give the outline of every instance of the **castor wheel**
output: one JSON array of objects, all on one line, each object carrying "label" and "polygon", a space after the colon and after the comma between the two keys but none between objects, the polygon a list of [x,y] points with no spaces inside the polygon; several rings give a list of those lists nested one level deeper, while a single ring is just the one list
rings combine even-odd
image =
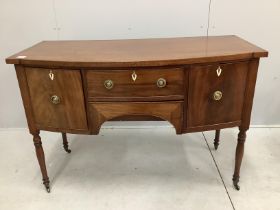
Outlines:
[{"label": "castor wheel", "polygon": [[50,193],[50,184],[49,180],[43,180],[43,183],[47,192]]},{"label": "castor wheel", "polygon": [[234,175],[233,180],[232,178],[234,188],[239,191],[240,190],[240,186],[238,185],[239,181],[239,176],[237,176],[235,177]]},{"label": "castor wheel", "polygon": [[219,145],[220,137],[220,130],[216,130],[215,135],[214,142],[214,146],[215,150],[217,150]]},{"label": "castor wheel", "polygon": [[71,151],[68,147],[68,143],[66,133],[62,133],[63,142],[63,146],[64,150],[68,153],[71,153]]}]

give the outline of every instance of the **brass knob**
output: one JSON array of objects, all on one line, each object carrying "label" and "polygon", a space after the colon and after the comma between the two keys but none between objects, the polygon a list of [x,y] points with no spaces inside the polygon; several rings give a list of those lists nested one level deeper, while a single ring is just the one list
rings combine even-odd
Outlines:
[{"label": "brass knob", "polygon": [[114,85],[114,84],[112,80],[106,80],[104,83],[105,88],[108,89],[112,89]]},{"label": "brass knob", "polygon": [[52,95],[54,96],[51,96],[51,102],[54,104],[59,104],[60,102],[60,97],[56,95]]},{"label": "brass knob", "polygon": [[166,80],[163,78],[159,78],[157,81],[157,86],[160,88],[162,88],[166,86]]},{"label": "brass knob", "polygon": [[217,101],[221,100],[222,96],[222,92],[220,91],[215,91],[213,95],[213,99]]}]

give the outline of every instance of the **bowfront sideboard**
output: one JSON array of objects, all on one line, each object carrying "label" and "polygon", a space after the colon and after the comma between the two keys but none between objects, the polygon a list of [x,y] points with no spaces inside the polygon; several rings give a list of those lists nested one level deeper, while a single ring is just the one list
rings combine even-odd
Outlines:
[{"label": "bowfront sideboard", "polygon": [[50,186],[41,139],[39,135],[40,130],[62,132],[63,145],[65,150],[70,153],[66,133],[85,134],[98,134],[103,122],[111,120],[165,120],[174,126],[177,134],[210,130],[215,130],[214,148],[218,149],[220,129],[239,126],[240,132],[238,133],[233,181],[235,188],[239,189],[238,183],[246,136],[249,125],[259,61],[260,57],[268,57],[268,52],[236,36],[217,36],[209,37],[171,38],[152,39],[81,41],[44,41],[6,59],[7,64],[14,64],[18,80],[29,129],[32,135],[40,168],[43,176],[43,184],[50,193]]}]

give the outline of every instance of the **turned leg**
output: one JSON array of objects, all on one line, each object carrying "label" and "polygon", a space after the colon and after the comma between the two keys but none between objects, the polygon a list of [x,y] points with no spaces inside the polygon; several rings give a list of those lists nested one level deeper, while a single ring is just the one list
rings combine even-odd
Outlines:
[{"label": "turned leg", "polygon": [[71,151],[68,147],[68,143],[66,133],[62,133],[63,143],[64,150],[68,153],[71,153]]},{"label": "turned leg", "polygon": [[246,130],[241,128],[240,127],[240,131],[238,135],[238,140],[236,150],[235,162],[235,166],[233,178],[233,184],[236,190],[240,190],[240,186],[238,184],[240,176],[240,169],[243,156],[244,152],[244,145],[246,138]]},{"label": "turned leg", "polygon": [[217,150],[219,145],[220,137],[220,130],[216,130],[215,134],[214,145],[215,150]]},{"label": "turned leg", "polygon": [[44,184],[46,189],[49,194],[50,190],[50,183],[49,178],[47,174],[47,171],[45,161],[45,157],[42,145],[41,139],[39,135],[39,132],[35,134],[33,134],[33,141],[35,146],[36,152],[37,157],[41,171],[43,179],[43,184]]}]

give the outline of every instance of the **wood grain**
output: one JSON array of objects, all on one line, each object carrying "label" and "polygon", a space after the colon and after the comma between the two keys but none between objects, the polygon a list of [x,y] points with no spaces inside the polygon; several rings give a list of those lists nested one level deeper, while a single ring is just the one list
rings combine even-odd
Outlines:
[{"label": "wood grain", "polygon": [[[208,37],[169,38],[149,39],[113,40],[81,41],[45,41],[12,56],[6,59],[7,64],[40,65],[66,67],[76,67],[80,68],[85,67],[127,67],[181,65],[195,63],[214,62],[219,61],[256,58],[261,57],[266,57],[268,52],[236,36],[212,36]],[[27,57],[23,59],[17,58],[19,55]]]},{"label": "wood grain", "polygon": [[245,99],[243,107],[242,120],[242,126],[241,124],[242,130],[245,130],[249,129],[251,117],[251,112],[253,104],[253,100],[254,96],[255,88],[257,77],[259,63],[259,59],[254,59],[249,62],[248,76],[247,77],[245,95]]},{"label": "wood grain", "polygon": [[[65,70],[51,70],[54,74],[54,80],[49,79],[49,75],[50,69],[26,68],[26,72],[32,106],[36,125],[37,128],[44,128],[48,127],[64,129],[68,129],[87,130],[86,112],[85,111],[84,99],[81,81],[81,76],[79,71]],[[60,97],[61,101],[59,104],[53,104],[51,101],[51,95],[56,95]]]},{"label": "wood grain", "polygon": [[108,103],[100,102],[96,102],[94,103],[90,103],[90,111],[92,123],[92,129],[93,134],[98,134],[101,126],[104,122],[118,117],[131,115],[138,116],[152,116],[160,118],[170,122],[174,127],[176,129],[176,133],[179,134],[181,133],[182,119],[182,112],[183,102],[149,102],[151,103],[143,102],[120,102],[116,103],[112,102]]},{"label": "wood grain", "polygon": [[[88,97],[88,101],[100,101],[129,100],[131,101],[136,100],[140,101],[163,100],[183,100],[184,96],[184,77],[184,73],[183,69],[177,68],[175,69],[147,69],[143,70],[139,69],[135,70],[114,70],[110,71],[94,70],[88,70],[86,74]],[[107,80],[112,80],[114,84],[113,89],[106,89],[103,83]],[[162,78],[166,80],[166,86],[162,88],[157,87],[157,79]],[[133,82],[132,75],[134,71],[138,77]]]},{"label": "wood grain", "polygon": [[233,122],[220,123],[216,124],[206,125],[191,127],[184,127],[183,129],[183,133],[200,132],[214,130],[228,128],[236,127],[240,126],[241,122],[242,121],[235,121]]},{"label": "wood grain", "polygon": [[30,98],[30,94],[27,80],[26,75],[25,69],[23,66],[19,65],[15,65],[16,75],[17,73],[17,78],[20,90],[24,108],[29,130],[32,135],[34,135],[38,133],[38,131],[35,125],[35,122],[32,107],[32,103]]},{"label": "wood grain", "polygon": [[[187,116],[188,118],[188,127],[192,127],[231,122],[236,121],[240,121],[242,117],[242,112],[244,97],[248,67],[248,62],[216,65],[192,65],[190,72],[189,87],[188,110]],[[222,91],[222,99],[216,102],[213,98],[214,91]],[[217,75],[218,66],[221,66],[222,71],[220,76]]]}]

